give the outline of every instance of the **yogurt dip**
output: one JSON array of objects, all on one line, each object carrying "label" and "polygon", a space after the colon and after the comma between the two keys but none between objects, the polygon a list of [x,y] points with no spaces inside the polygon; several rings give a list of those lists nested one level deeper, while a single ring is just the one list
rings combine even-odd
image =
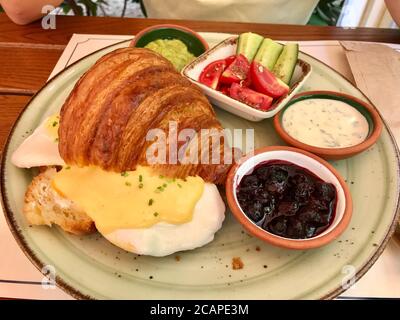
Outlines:
[{"label": "yogurt dip", "polygon": [[323,148],[343,148],[353,146],[359,144],[365,140],[369,133],[369,125],[366,119],[357,109],[342,101],[331,99],[314,98],[303,100],[296,102],[286,109],[282,117],[282,125],[284,129],[290,136],[303,143],[313,146]]}]

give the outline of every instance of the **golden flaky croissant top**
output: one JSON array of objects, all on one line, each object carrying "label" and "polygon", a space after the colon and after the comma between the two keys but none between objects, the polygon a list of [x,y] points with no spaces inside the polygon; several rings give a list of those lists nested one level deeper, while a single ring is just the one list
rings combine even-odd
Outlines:
[{"label": "golden flaky croissant top", "polygon": [[[149,165],[146,156],[146,150],[153,142],[145,140],[149,130],[155,128],[164,130],[168,134],[171,121],[177,122],[178,130],[189,128],[199,131],[203,129],[223,130],[209,102],[199,88],[179,74],[168,60],[149,50],[137,48],[123,48],[114,51],[104,56],[80,78],[62,107],[59,134],[59,148],[61,156],[67,164],[83,166],[96,165],[106,170],[119,172],[133,170],[138,165]],[[155,165],[159,171],[171,176],[182,178],[191,175],[199,175],[208,182],[223,183],[229,165],[196,163],[183,164],[179,163],[173,164],[169,163]],[[221,145],[221,160],[224,149]],[[186,145],[180,141],[180,147]]]}]

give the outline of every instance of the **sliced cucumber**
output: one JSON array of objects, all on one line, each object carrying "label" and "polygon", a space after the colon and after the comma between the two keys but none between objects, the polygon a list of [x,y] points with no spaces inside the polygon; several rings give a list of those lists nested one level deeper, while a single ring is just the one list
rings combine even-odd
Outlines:
[{"label": "sliced cucumber", "polygon": [[289,84],[293,74],[298,58],[299,47],[297,43],[289,43],[285,45],[272,71],[275,75],[287,84]]},{"label": "sliced cucumber", "polygon": [[271,39],[267,38],[263,40],[263,41],[257,52],[255,57],[254,60],[262,65],[266,68],[270,70],[272,70],[280,55],[283,49],[283,45],[276,42]]},{"label": "sliced cucumber", "polygon": [[236,54],[242,54],[251,62],[256,54],[259,47],[264,38],[260,35],[254,33],[249,32],[240,34],[238,41]]}]

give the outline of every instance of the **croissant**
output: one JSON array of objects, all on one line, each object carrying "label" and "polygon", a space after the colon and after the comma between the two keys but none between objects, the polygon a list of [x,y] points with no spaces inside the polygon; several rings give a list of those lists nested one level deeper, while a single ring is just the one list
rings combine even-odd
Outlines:
[{"label": "croissant", "polygon": [[[172,161],[173,155],[169,147],[171,123],[176,123],[178,130],[190,128],[198,134],[184,142],[178,142],[177,149],[189,152],[194,145],[201,143],[200,130],[213,128],[212,132],[222,133],[222,127],[218,120],[212,107],[200,89],[178,73],[170,62],[161,56],[147,49],[135,48],[124,48],[115,50],[99,59],[78,81],[61,109],[59,135],[59,150],[62,157],[67,164],[83,166],[96,165],[106,170],[120,172],[134,170],[137,165],[150,165],[156,167],[159,173],[179,178],[198,175],[208,182],[223,183],[230,164],[218,163],[184,162]],[[146,138],[150,129],[164,130],[167,138],[166,163],[149,163],[146,150],[154,143]],[[228,149],[222,142],[218,150],[220,159],[224,159],[224,154]],[[199,150],[197,156],[200,157],[211,150],[211,145],[205,150]]]}]

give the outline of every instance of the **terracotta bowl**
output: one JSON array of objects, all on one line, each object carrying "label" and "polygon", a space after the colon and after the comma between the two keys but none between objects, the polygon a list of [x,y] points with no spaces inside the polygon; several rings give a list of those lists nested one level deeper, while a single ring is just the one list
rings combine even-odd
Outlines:
[{"label": "terracotta bowl", "polygon": [[196,32],[186,27],[181,26],[172,24],[159,24],[144,29],[137,33],[135,37],[132,41],[130,45],[134,47],[145,47],[149,43],[156,40],[161,39],[177,39],[183,42],[187,47],[189,52],[190,52],[197,57],[207,51],[209,47],[206,41]]},{"label": "terracotta bowl", "polygon": [[[309,151],[325,159],[333,159],[335,160],[348,158],[362,152],[372,146],[376,142],[380,135],[382,130],[382,121],[379,114],[373,106],[353,96],[338,92],[328,91],[308,91],[296,95],[289,102],[274,118],[274,126],[279,136],[288,144],[301,149]],[[296,102],[307,99],[312,99],[314,98],[331,99],[345,102],[359,111],[366,119],[369,125],[369,133],[366,139],[362,142],[353,146],[341,148],[322,148],[306,144],[289,135],[284,129],[282,125],[282,117],[285,111]]]},{"label": "terracotta bowl", "polygon": [[[352,213],[352,200],[350,192],[346,184],[343,179],[336,170],[326,161],[306,151],[290,147],[280,146],[258,148],[253,155],[248,155],[242,158],[233,166],[229,172],[226,184],[226,193],[229,206],[234,216],[244,227],[249,233],[273,245],[290,249],[295,249],[302,250],[320,247],[329,243],[336,239],[346,228],[350,221]],[[311,238],[303,239],[294,239],[282,237],[269,232],[256,225],[253,221],[248,218],[241,208],[236,196],[236,190],[243,176],[249,173],[255,167],[261,163],[270,160],[283,160],[307,169],[326,182],[332,183],[336,187],[337,193],[337,202],[334,220],[326,230],[319,234]]]}]

